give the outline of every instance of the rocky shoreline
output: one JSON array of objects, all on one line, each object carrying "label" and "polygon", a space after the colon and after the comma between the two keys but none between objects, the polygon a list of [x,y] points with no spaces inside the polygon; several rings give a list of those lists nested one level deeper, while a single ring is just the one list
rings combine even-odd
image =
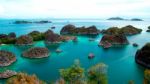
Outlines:
[{"label": "rocky shoreline", "polygon": [[0,50],[0,67],[7,66],[8,66],[15,62],[16,60],[16,56],[12,53],[8,51]]},{"label": "rocky shoreline", "polygon": [[50,54],[49,50],[47,48],[41,47],[33,47],[35,48],[31,48],[23,52],[22,55],[23,57],[32,58],[41,58],[48,57]]},{"label": "rocky shoreline", "polygon": [[11,70],[7,70],[3,72],[0,72],[0,79],[10,78],[11,77],[16,75],[18,73],[16,72]]}]

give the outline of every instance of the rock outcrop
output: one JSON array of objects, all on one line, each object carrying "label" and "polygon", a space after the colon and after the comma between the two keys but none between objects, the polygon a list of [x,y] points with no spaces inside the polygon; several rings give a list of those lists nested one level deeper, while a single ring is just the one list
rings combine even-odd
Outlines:
[{"label": "rock outcrop", "polygon": [[53,31],[49,30],[45,32],[45,42],[46,44],[59,43],[60,41],[60,35],[53,33]]},{"label": "rock outcrop", "polygon": [[137,43],[133,43],[134,48],[135,47],[138,47],[138,44]]},{"label": "rock outcrop", "polygon": [[22,55],[23,57],[32,58],[41,58],[48,57],[50,54],[49,50],[47,48],[39,47],[34,47],[36,48],[31,48],[23,52]]},{"label": "rock outcrop", "polygon": [[0,66],[8,66],[14,62],[16,61],[16,56],[12,53],[8,51],[0,50]]},{"label": "rock outcrop", "polygon": [[135,57],[136,63],[137,63],[145,67],[150,69],[150,43],[148,43],[139,50],[137,50]]},{"label": "rock outcrop", "polygon": [[84,27],[76,27],[73,25],[69,24],[65,26],[64,26],[60,32],[60,34],[64,34],[63,35],[65,34],[76,35],[97,35],[101,32],[94,26],[86,27],[82,26]]},{"label": "rock outcrop", "polygon": [[16,41],[16,45],[32,45],[33,43],[33,38],[31,36],[25,35],[21,35],[23,36],[18,37]]},{"label": "rock outcrop", "polygon": [[17,74],[17,72],[11,70],[7,70],[3,72],[0,72],[0,79],[9,78]]},{"label": "rock outcrop", "polygon": [[120,28],[116,27],[112,27],[106,30],[104,30],[100,33],[107,34],[111,34],[109,35],[116,34],[120,34],[129,35],[133,35],[138,34],[142,32],[142,29],[137,29],[139,28],[134,27],[131,25],[127,25],[127,26]]},{"label": "rock outcrop", "polygon": [[113,46],[116,45],[124,45],[129,44],[129,43],[125,35],[104,35],[101,40],[99,44],[100,45],[104,47],[104,48],[108,48]]}]

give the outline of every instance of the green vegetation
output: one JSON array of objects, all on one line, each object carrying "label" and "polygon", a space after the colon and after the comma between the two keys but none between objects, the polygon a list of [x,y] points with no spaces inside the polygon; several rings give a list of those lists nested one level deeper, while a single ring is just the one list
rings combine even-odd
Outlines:
[{"label": "green vegetation", "polygon": [[63,79],[70,84],[70,83],[73,84],[78,84],[76,83],[80,84],[81,83],[84,76],[84,69],[80,67],[80,65],[79,60],[75,60],[75,62],[71,67],[66,69],[62,69],[60,70],[60,74]]},{"label": "green vegetation", "polygon": [[137,34],[142,32],[142,29],[137,29],[139,28],[134,27],[131,25],[127,25],[127,26],[120,28],[116,27],[112,27],[106,30],[103,30],[102,33],[107,34],[118,34],[131,35]]},{"label": "green vegetation", "polygon": [[133,80],[131,80],[127,83],[130,84],[135,84]]},{"label": "green vegetation", "polygon": [[150,84],[150,70],[146,69],[144,73],[144,83],[142,84]]},{"label": "green vegetation", "polygon": [[65,82],[69,84],[108,84],[107,73],[107,67],[108,69],[107,65],[106,65],[102,63],[96,64],[98,65],[93,66],[89,69],[87,74],[85,73],[83,68],[79,66],[81,65],[80,64],[78,60],[76,60],[74,64],[69,68],[65,69],[61,69],[60,72],[60,74],[63,79],[61,79],[61,82],[64,82],[61,84],[65,84]]},{"label": "green vegetation", "polygon": [[108,84],[107,73],[107,67],[108,69],[107,65],[106,65],[102,63],[98,63],[100,64],[96,64],[96,65],[91,67],[88,72],[88,80],[89,78],[88,83],[89,84]]},{"label": "green vegetation", "polygon": [[61,29],[60,34],[65,35],[67,34],[72,35],[97,35],[101,32],[95,27],[97,26],[92,25],[94,26],[87,27],[83,26],[81,27],[77,27],[73,25],[69,24],[65,26]]},{"label": "green vegetation", "polygon": [[32,31],[32,32],[28,34],[28,35],[32,37],[34,41],[37,41],[44,40],[44,34],[38,31]]},{"label": "green vegetation", "polygon": [[15,38],[2,38],[1,40],[0,38],[1,43],[6,44],[15,44],[16,40]]},{"label": "green vegetation", "polygon": [[4,44],[14,44],[16,40],[16,34],[13,32],[12,32],[8,34],[0,34],[0,42]]},{"label": "green vegetation", "polygon": [[8,79],[6,83],[7,84],[47,84],[43,81],[38,79],[36,75],[29,75],[25,73],[18,73],[17,75],[13,77]]}]

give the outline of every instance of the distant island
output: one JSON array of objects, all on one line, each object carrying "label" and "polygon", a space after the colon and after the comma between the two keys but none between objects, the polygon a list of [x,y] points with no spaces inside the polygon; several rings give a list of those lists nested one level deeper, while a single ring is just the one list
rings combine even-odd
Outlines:
[{"label": "distant island", "polygon": [[126,20],[124,18],[118,17],[112,17],[110,18],[106,19],[108,20]]},{"label": "distant island", "polygon": [[143,20],[138,18],[135,18],[131,19],[131,21],[143,21]]},{"label": "distant island", "polygon": [[34,23],[39,24],[52,23],[52,22],[47,20],[35,21],[30,21],[22,20],[18,20],[12,23],[17,24],[30,24]]},{"label": "distant island", "polygon": [[143,21],[143,20],[138,18],[126,19],[119,17],[113,17],[106,19],[109,20],[121,20],[134,21]]}]

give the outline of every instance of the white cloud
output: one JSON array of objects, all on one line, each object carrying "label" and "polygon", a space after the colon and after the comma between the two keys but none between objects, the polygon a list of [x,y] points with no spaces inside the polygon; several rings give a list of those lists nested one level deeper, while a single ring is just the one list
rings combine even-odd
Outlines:
[{"label": "white cloud", "polygon": [[0,3],[0,17],[4,17],[21,18],[42,18],[47,17],[66,18],[104,18],[114,16],[127,16],[127,17],[131,16],[138,17],[138,16],[142,17],[146,17],[150,16],[150,11],[144,9],[149,9],[150,7],[149,2],[150,4],[150,1],[142,0],[10,0],[1,0]]}]

